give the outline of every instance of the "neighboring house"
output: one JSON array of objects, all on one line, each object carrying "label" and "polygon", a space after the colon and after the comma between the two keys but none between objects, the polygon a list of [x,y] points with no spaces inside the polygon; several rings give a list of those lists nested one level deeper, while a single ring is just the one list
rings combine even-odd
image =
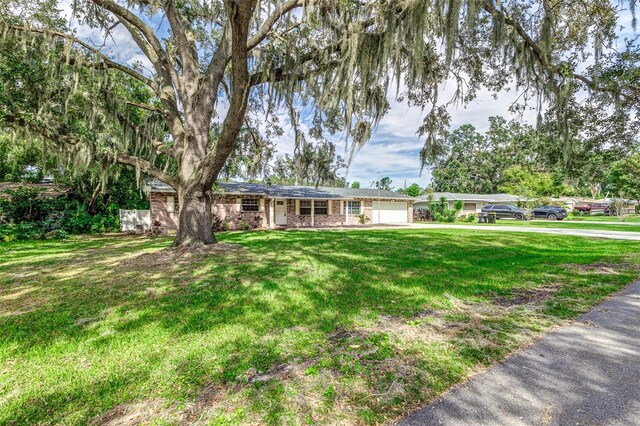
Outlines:
[{"label": "neighboring house", "polygon": [[22,188],[35,189],[39,190],[39,197],[46,198],[55,198],[66,195],[72,189],[68,186],[49,183],[27,183],[5,182],[0,182],[0,197],[5,199],[10,198],[10,194],[5,191],[10,190],[17,190]]},{"label": "neighboring house", "polygon": [[564,204],[564,205],[568,211],[573,211],[576,207],[581,206],[586,206],[590,207],[593,204],[599,202],[599,201],[590,198],[576,197],[566,197],[563,196],[555,198],[551,198],[552,201],[556,201]]},{"label": "neighboring house", "polygon": [[[367,189],[289,186],[228,182],[223,182],[219,185],[224,193],[215,200],[212,209],[215,216],[228,224],[230,229],[238,229],[248,225],[254,228],[299,227],[324,227],[352,225],[361,225],[361,214],[365,219],[365,223],[407,223],[413,221],[413,197],[385,190]],[[146,186],[150,201],[151,220],[168,229],[177,229],[179,206],[177,193],[172,187],[158,180],[149,180]]]},{"label": "neighboring house", "polygon": [[443,192],[436,192],[420,196],[414,204],[414,208],[428,208],[430,203],[435,202],[439,202],[442,197],[446,198],[451,209],[453,209],[456,202],[463,201],[463,208],[460,214],[471,214],[480,213],[483,207],[488,204],[494,204],[499,203],[516,205],[520,201],[526,201],[526,197],[521,197],[509,194],[471,194]]}]

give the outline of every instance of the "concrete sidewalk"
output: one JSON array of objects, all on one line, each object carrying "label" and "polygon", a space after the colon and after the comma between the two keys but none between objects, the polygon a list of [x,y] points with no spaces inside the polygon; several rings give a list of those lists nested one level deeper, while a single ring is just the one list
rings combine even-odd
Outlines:
[{"label": "concrete sidewalk", "polygon": [[600,304],[571,324],[555,330],[519,353],[475,376],[460,386],[449,391],[431,404],[402,420],[401,425],[640,425],[640,282],[631,285],[612,298]]},{"label": "concrete sidewalk", "polygon": [[612,231],[589,229],[551,228],[516,226],[490,225],[492,226],[467,225],[414,223],[406,226],[416,229],[460,229],[489,232],[516,232],[535,233],[576,236],[590,237],[612,239],[640,241],[640,232],[626,231]]}]

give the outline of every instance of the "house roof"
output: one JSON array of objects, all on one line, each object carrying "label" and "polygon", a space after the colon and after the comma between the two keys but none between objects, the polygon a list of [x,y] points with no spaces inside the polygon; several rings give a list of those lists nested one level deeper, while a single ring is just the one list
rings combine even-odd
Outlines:
[{"label": "house roof", "polygon": [[431,195],[435,202],[444,196],[448,201],[474,201],[494,203],[499,202],[505,203],[526,200],[526,197],[522,197],[514,195],[501,193],[499,194],[472,194],[462,193],[440,192],[435,192],[431,194],[427,194],[418,197],[417,202],[425,202],[429,201],[429,196]]},{"label": "house roof", "polygon": [[[233,195],[243,195],[266,196],[273,198],[314,199],[342,199],[365,198],[396,199],[402,199],[413,200],[414,198],[407,195],[385,190],[369,189],[322,187],[271,185],[253,183],[233,182],[219,182],[218,184],[226,194]],[[147,190],[151,192],[176,192],[171,186],[159,180],[154,179],[146,181]]]},{"label": "house roof", "polygon": [[38,189],[40,191],[39,196],[46,198],[55,198],[64,195],[72,189],[68,186],[49,183],[27,183],[5,182],[0,182],[0,198],[9,198],[10,196],[5,190],[14,190],[22,188]]}]

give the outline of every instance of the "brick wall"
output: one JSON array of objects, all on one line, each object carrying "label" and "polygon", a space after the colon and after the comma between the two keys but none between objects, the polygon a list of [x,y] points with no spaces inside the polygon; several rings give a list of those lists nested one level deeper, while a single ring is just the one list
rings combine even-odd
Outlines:
[{"label": "brick wall", "polygon": [[[331,200],[327,202],[331,204],[331,214],[322,215],[314,214],[314,223],[315,227],[334,226],[341,226],[346,224],[346,216],[341,214],[340,209],[340,201],[336,200]],[[311,215],[296,215],[296,200],[290,199],[287,202],[287,226],[296,228],[301,227],[311,227]],[[350,223],[351,224],[359,223],[357,217],[352,217]]]},{"label": "brick wall", "polygon": [[240,197],[230,196],[225,196],[217,200],[212,208],[213,212],[220,220],[228,222],[230,229],[241,229],[241,224],[244,222],[248,223],[252,228],[267,228],[269,225],[269,210],[270,208],[268,200],[262,198],[258,198],[261,211],[255,212],[241,212]]},{"label": "brick wall", "polygon": [[[269,206],[268,200],[260,201],[261,211],[257,212],[243,212],[236,196],[226,196],[216,200],[212,206],[212,213],[224,221],[228,222],[230,229],[240,229],[242,222],[246,222],[253,228],[268,228]],[[165,229],[172,230],[177,229],[178,223],[178,212],[170,212],[167,206],[167,196],[177,197],[177,194],[171,193],[164,193],[152,192],[150,198],[150,205],[152,218],[152,222],[159,221]]]},{"label": "brick wall", "polygon": [[[247,223],[253,228],[269,228],[271,203],[269,199],[259,198],[260,212],[241,212],[240,197],[232,196],[225,196],[216,200],[212,207],[212,211],[219,219],[228,223],[230,229],[241,229],[243,221]],[[158,220],[167,230],[177,229],[178,219],[178,212],[168,212],[166,200],[169,195],[177,198],[177,194],[153,192],[150,199],[152,222]],[[341,212],[341,202],[337,200],[330,200],[331,214],[322,215],[314,214],[314,226],[321,227],[352,225],[360,225],[359,215],[350,215],[349,219]],[[287,199],[287,226],[296,228],[303,227],[312,227],[311,215],[296,215],[296,200]],[[373,199],[356,199],[361,202],[362,212],[366,218],[365,224],[371,224],[373,213]],[[413,204],[404,200],[384,200],[393,201],[407,202],[407,210],[409,223],[413,221]]]},{"label": "brick wall", "polygon": [[150,206],[152,227],[154,222],[158,221],[165,229],[174,230],[178,227],[178,212],[169,212],[166,204],[167,196],[172,196],[177,197],[177,194],[152,192],[150,196]]}]

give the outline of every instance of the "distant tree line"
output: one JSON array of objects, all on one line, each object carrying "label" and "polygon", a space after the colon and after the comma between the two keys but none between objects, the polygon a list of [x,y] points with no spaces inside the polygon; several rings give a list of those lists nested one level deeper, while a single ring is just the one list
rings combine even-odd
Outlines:
[{"label": "distant tree line", "polygon": [[[594,197],[623,196],[633,199],[640,197],[640,156],[637,151],[636,129],[631,122],[612,122],[600,127],[609,131],[596,132],[594,128],[587,132],[576,132],[570,146],[571,152],[567,154],[564,144],[548,132],[514,121],[508,121],[501,117],[491,117],[488,131],[481,133],[468,123],[448,133],[444,141],[444,151],[432,162],[433,190],[468,193],[490,193],[503,192],[535,197],[570,195]],[[590,114],[583,112],[582,121],[588,121]],[[592,117],[591,127],[597,119]],[[618,128],[617,133],[608,127]]]}]

